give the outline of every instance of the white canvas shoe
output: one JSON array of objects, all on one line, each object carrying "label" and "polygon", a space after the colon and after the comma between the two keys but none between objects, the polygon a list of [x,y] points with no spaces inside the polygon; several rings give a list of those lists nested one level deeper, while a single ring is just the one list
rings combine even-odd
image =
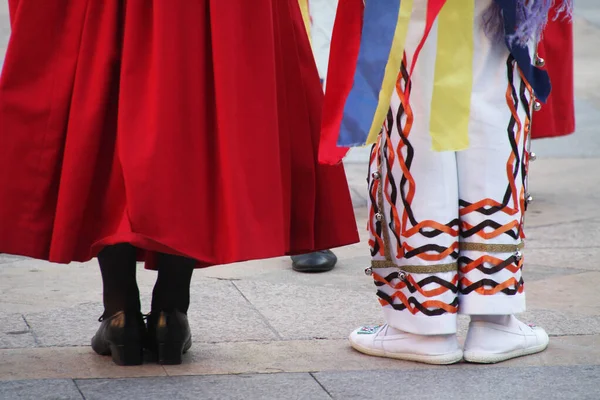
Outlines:
[{"label": "white canvas shoe", "polygon": [[430,364],[452,364],[460,361],[463,355],[455,335],[437,335],[433,336],[419,335],[399,331],[386,324],[379,326],[362,326],[351,333],[349,338],[351,345],[355,350],[368,355],[420,362]]},{"label": "white canvas shoe", "polygon": [[537,353],[546,349],[550,340],[544,329],[532,325],[528,325],[520,321],[513,316],[511,319],[511,323],[507,326],[484,321],[471,321],[464,347],[464,357],[465,361],[475,363],[495,363],[518,357]]}]

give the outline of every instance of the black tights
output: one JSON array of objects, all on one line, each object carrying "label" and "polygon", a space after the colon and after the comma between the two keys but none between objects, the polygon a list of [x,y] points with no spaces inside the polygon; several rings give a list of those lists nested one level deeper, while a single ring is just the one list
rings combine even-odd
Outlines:
[{"label": "black tights", "polygon": [[193,270],[196,263],[195,260],[180,256],[176,256],[168,254],[160,253],[157,260],[158,272],[158,276],[153,291],[151,311],[155,312],[160,311],[172,311],[176,309],[181,312],[187,313],[190,301],[190,287]]},{"label": "black tights", "polygon": [[[136,248],[127,243],[122,243],[105,247],[98,255],[103,284],[104,317],[108,317],[120,311],[139,312],[141,307],[136,277]],[[195,261],[189,258],[159,253],[157,257],[158,276],[153,292],[151,311],[171,311],[175,309],[187,314],[190,300],[190,285]]]}]

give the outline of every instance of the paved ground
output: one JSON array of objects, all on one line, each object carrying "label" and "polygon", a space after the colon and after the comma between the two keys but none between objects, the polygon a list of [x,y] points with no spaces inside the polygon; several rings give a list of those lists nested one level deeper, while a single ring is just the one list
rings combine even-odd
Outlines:
[{"label": "paved ground", "polygon": [[[338,267],[328,274],[308,275],[293,273],[287,258],[224,266],[196,272],[193,282],[193,303],[190,314],[195,343],[183,365],[164,367],[151,364],[123,369],[92,353],[88,342],[97,327],[95,320],[102,312],[100,278],[96,262],[65,266],[0,255],[0,399],[239,399],[353,399],[394,397],[428,399],[600,399],[600,222],[600,94],[600,7],[595,0],[578,0],[576,27],[576,72],[578,131],[573,137],[533,143],[540,159],[532,164],[531,187],[536,200],[527,216],[528,231],[527,264],[524,274],[528,284],[528,312],[523,317],[545,327],[552,336],[550,348],[541,354],[492,366],[456,365],[444,368],[363,356],[349,349],[345,337],[357,324],[380,322],[381,316],[370,279],[362,273],[369,261],[364,235],[362,243],[337,250],[340,260]],[[364,195],[365,154],[357,151],[347,169],[360,227],[365,225]],[[155,274],[139,269],[140,286],[146,308]],[[9,29],[5,10],[0,7],[0,61],[3,54]],[[464,337],[465,320],[461,318],[460,331]]]}]

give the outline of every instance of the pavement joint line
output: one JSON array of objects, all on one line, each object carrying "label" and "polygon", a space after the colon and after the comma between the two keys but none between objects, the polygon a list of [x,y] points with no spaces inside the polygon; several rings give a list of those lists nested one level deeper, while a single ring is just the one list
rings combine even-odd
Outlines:
[{"label": "pavement joint line", "polygon": [[160,367],[165,374],[165,376],[169,377],[173,376],[169,374],[167,369],[166,369],[164,365],[160,365]]},{"label": "pavement joint line", "polygon": [[367,201],[367,197],[362,194],[362,190],[360,190],[354,187],[351,187],[351,190],[355,196],[366,202]]},{"label": "pavement joint line", "polygon": [[[276,375],[292,375],[307,374],[311,376],[328,395],[332,399],[334,398],[329,391],[318,379],[314,374],[323,372],[328,373],[336,372],[347,373],[363,372],[368,373],[379,373],[387,370],[385,369],[363,369],[308,371],[304,372],[298,371],[293,371],[251,372],[205,373],[186,373],[174,375],[162,376],[155,375],[135,376],[105,377],[92,377],[70,378],[76,384],[78,391],[77,381],[84,381],[111,380],[149,380],[157,378],[185,378],[204,377],[243,376]],[[479,364],[462,361],[455,364],[449,365],[429,365],[424,368],[416,366],[414,368],[392,369],[386,369],[392,371],[405,372],[413,372],[437,370],[441,370],[450,371],[458,368],[463,369],[512,368],[524,369],[527,368],[535,368],[540,369],[566,366],[571,364],[525,365],[516,366],[512,363]],[[21,379],[21,381],[31,381],[51,379],[53,378],[46,378],[38,379],[35,378],[31,379]],[[593,366],[597,364],[573,364],[571,365],[580,365]],[[10,381],[0,381],[1,382],[12,382]],[[400,359],[399,363],[404,363]],[[57,379],[65,379],[63,378],[54,378]],[[82,395],[85,400],[85,396]]]},{"label": "pavement joint line", "polygon": [[595,222],[599,222],[600,220],[600,216],[593,216],[592,218],[588,217],[570,221],[563,221],[540,225],[528,225],[527,230],[529,230],[541,228],[546,228],[561,225],[572,224],[576,224],[582,222],[588,222],[590,221]]},{"label": "pavement joint line", "polygon": [[21,316],[28,329],[28,330],[31,334],[34,341],[35,346],[38,347],[42,347],[37,335],[27,320],[24,314],[21,314]]},{"label": "pavement joint line", "polygon": [[558,335],[549,335],[549,336],[557,338],[579,337],[594,336],[600,336],[600,333],[588,333],[590,334],[585,333],[583,334],[572,334],[566,335],[562,334]]},{"label": "pavement joint line", "polygon": [[585,246],[577,247],[579,246],[565,247],[560,247],[556,246],[552,247],[533,247],[530,245],[526,245],[527,250],[572,250],[593,249],[600,249],[600,246]]},{"label": "pavement joint line", "polygon": [[314,374],[314,372],[309,372],[309,374],[313,379],[322,389],[329,397],[329,398],[333,399],[333,397],[329,391],[327,389],[317,378]]},{"label": "pavement joint line", "polygon": [[269,328],[279,341],[283,341],[283,337],[280,334],[272,325],[268,320],[244,294],[234,281],[230,281],[233,286],[245,300],[250,306],[259,316],[265,325]]},{"label": "pavement joint line", "polygon": [[583,268],[577,267],[556,266],[554,266],[546,264],[542,264],[527,262],[529,263],[526,263],[527,267],[537,267],[555,269],[560,269],[571,270],[576,271],[572,274],[578,273],[582,273],[589,272],[591,271]]},{"label": "pavement joint line", "polygon": [[[252,343],[261,343],[266,344],[275,343],[298,342],[312,342],[316,341],[323,342],[329,341],[336,342],[342,342],[347,341],[347,337],[341,337],[321,338],[305,338],[295,339],[267,340],[248,340],[236,341],[208,342],[203,342],[195,341],[194,343],[198,345],[219,345],[233,343],[237,344]],[[20,347],[0,348],[0,353],[3,352],[18,350],[31,350],[54,349],[85,348],[92,348],[88,345],[73,345],[69,346],[61,345],[59,346]],[[549,336],[560,338],[576,337],[595,336],[600,336],[600,332],[596,333],[584,333],[562,334],[550,334]],[[532,311],[547,310],[545,309],[536,309],[527,310]],[[599,315],[586,316],[589,317],[600,317]]]},{"label": "pavement joint line", "polygon": [[[582,154],[575,158],[574,159],[572,155],[553,155],[549,157],[545,158],[541,158],[541,156],[535,152],[538,157],[537,161],[538,160],[573,160],[596,160],[600,159],[600,158],[595,155],[590,155]],[[596,98],[586,98],[587,101],[592,101]],[[583,96],[579,96],[579,98],[583,98]],[[577,134],[576,130],[573,134]]]},{"label": "pavement joint line", "polygon": [[[557,276],[566,276],[570,277],[582,274],[593,272],[598,272],[598,269],[587,269],[579,267],[569,267],[559,266],[561,267],[554,266],[535,264],[526,264],[525,266],[527,271],[532,271],[532,269],[541,268],[548,268],[552,270],[559,270],[553,272],[543,273],[542,279],[537,279],[534,281],[542,281],[546,279],[554,278]],[[525,272],[525,276],[529,275]],[[534,272],[538,272],[538,270]],[[526,279],[530,280],[529,278]]]},{"label": "pavement joint line", "polygon": [[585,11],[579,12],[580,11],[575,11],[574,19],[581,20],[588,24],[593,28],[600,30],[600,25],[592,21],[585,16]]},{"label": "pavement joint line", "polygon": [[[208,342],[194,341],[195,344],[200,345],[216,345],[232,343],[238,344],[249,343],[261,343],[265,344],[274,343],[299,342],[328,341],[342,341],[347,340],[347,337],[339,336],[341,337],[320,338],[308,337],[289,339],[279,338],[276,340],[252,339],[236,340],[230,340],[218,342],[214,341]],[[0,348],[0,353],[2,352],[16,350],[31,350],[54,349],[92,348],[89,345],[74,344],[76,345],[67,345],[51,346],[41,345],[32,347],[30,346]]]},{"label": "pavement joint line", "polygon": [[86,398],[85,396],[78,385],[76,380],[75,379],[71,379],[71,380],[75,386],[80,395],[83,400],[86,400]]}]

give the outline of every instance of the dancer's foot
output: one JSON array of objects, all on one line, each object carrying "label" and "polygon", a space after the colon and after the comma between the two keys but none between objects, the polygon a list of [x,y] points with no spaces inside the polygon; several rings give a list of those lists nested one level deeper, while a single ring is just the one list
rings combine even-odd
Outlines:
[{"label": "dancer's foot", "polygon": [[353,331],[349,338],[352,347],[356,350],[365,354],[411,361],[415,361],[430,364],[452,364],[460,361],[463,355],[455,335],[433,335],[429,336],[413,334],[398,330],[386,324],[381,326],[364,326]]},{"label": "dancer's foot", "polygon": [[293,269],[298,272],[325,272],[333,269],[337,262],[337,256],[330,250],[325,250],[291,257]]},{"label": "dancer's foot", "polygon": [[112,359],[115,364],[125,366],[142,364],[143,360],[143,347],[142,343],[146,333],[146,329],[144,323],[141,313],[137,312],[126,312],[120,311],[115,314],[107,318],[101,317],[100,321],[102,322],[97,332],[92,339],[91,344],[94,351],[101,355],[111,355]]},{"label": "dancer's foot", "polygon": [[188,321],[187,315],[176,310],[170,312],[162,311],[152,311],[149,315],[147,321],[148,338],[147,347],[156,357],[158,363],[165,365],[177,365],[182,363],[182,355],[188,351],[192,345],[192,340],[190,328]]},{"label": "dancer's foot", "polygon": [[513,316],[490,316],[490,318],[473,318],[470,324],[464,348],[464,359],[469,362],[476,363],[495,363],[518,357],[537,353],[546,349],[550,340],[544,329],[523,323]]}]

